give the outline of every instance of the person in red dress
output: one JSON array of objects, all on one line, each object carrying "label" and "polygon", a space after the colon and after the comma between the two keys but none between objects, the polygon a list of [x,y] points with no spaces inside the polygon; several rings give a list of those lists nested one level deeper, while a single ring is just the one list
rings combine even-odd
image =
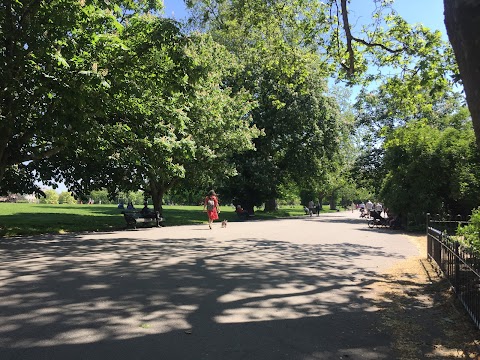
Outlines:
[{"label": "person in red dress", "polygon": [[218,214],[220,213],[219,205],[217,196],[214,190],[210,190],[204,201],[204,211],[206,210],[208,217],[208,224],[210,229],[212,229],[212,224],[214,220],[218,220],[219,218]]}]

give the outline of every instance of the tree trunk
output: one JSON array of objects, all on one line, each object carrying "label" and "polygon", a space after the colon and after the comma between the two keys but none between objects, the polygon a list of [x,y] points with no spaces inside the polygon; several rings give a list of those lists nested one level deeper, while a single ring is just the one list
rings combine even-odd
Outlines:
[{"label": "tree trunk", "polygon": [[163,209],[162,204],[163,200],[164,190],[158,183],[154,181],[150,181],[150,190],[152,198],[154,209],[154,211],[158,211],[161,217],[162,215],[163,217]]},{"label": "tree trunk", "polygon": [[451,44],[453,48],[463,84],[476,138],[477,147],[480,148],[480,46],[480,2],[477,0],[444,0],[444,9],[446,30]]},{"label": "tree trunk", "polygon": [[15,45],[17,42],[17,32],[14,25],[15,23],[13,12],[13,1],[7,1],[3,3],[2,12],[5,11],[3,15],[2,30],[2,34],[4,37],[4,55],[2,67],[2,72],[5,76],[2,80],[0,107],[1,122],[0,129],[0,185],[2,182],[8,165],[9,151],[8,146],[12,136],[12,132],[15,122],[15,116],[12,114],[14,106],[14,95],[12,91],[14,83],[19,80],[16,76],[18,67],[15,63],[15,59],[17,54]]},{"label": "tree trunk", "polygon": [[245,205],[244,210],[246,210],[249,215],[253,216],[255,212],[254,205],[249,203]]},{"label": "tree trunk", "polygon": [[323,210],[323,201],[324,195],[325,194],[321,193],[319,194],[318,195],[318,203],[320,206],[320,210]]},{"label": "tree trunk", "polygon": [[335,200],[336,196],[335,197],[336,192],[334,191],[333,191],[330,196],[329,205],[330,203],[330,210],[335,210],[336,208]]},{"label": "tree trunk", "polygon": [[278,206],[277,201],[276,199],[270,199],[265,202],[265,207],[264,211],[267,212],[272,212],[276,210],[277,210]]},{"label": "tree trunk", "polygon": [[0,161],[0,192],[2,188],[1,183],[2,185],[2,182],[3,178],[5,174],[6,169],[6,165],[4,163]]}]

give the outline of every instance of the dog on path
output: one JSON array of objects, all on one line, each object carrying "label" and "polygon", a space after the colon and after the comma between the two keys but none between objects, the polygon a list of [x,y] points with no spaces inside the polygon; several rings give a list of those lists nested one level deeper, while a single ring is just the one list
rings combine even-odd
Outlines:
[{"label": "dog on path", "polygon": [[222,228],[226,228],[227,227],[228,219],[227,221],[226,219],[222,221],[221,226]]}]

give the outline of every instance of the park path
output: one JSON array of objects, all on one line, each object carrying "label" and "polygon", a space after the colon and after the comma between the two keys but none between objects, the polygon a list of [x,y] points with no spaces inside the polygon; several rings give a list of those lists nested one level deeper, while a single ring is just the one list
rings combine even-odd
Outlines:
[{"label": "park path", "polygon": [[389,230],[369,229],[357,212],[340,212],[318,216],[266,221],[231,222],[223,229],[218,222],[211,231],[206,225],[140,229],[117,232],[5,239],[0,242],[0,359],[70,359],[100,360],[117,359],[208,360],[306,359],[394,359],[389,335],[383,332],[380,324],[382,303],[374,295],[373,284],[382,280],[384,271],[399,261],[418,255],[418,250],[404,235]]}]

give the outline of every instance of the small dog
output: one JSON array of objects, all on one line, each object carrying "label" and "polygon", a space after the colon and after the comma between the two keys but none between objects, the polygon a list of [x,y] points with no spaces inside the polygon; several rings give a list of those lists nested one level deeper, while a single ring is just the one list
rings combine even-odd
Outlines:
[{"label": "small dog", "polygon": [[226,228],[227,227],[228,219],[227,221],[226,219],[222,221],[221,226],[222,228]]}]

